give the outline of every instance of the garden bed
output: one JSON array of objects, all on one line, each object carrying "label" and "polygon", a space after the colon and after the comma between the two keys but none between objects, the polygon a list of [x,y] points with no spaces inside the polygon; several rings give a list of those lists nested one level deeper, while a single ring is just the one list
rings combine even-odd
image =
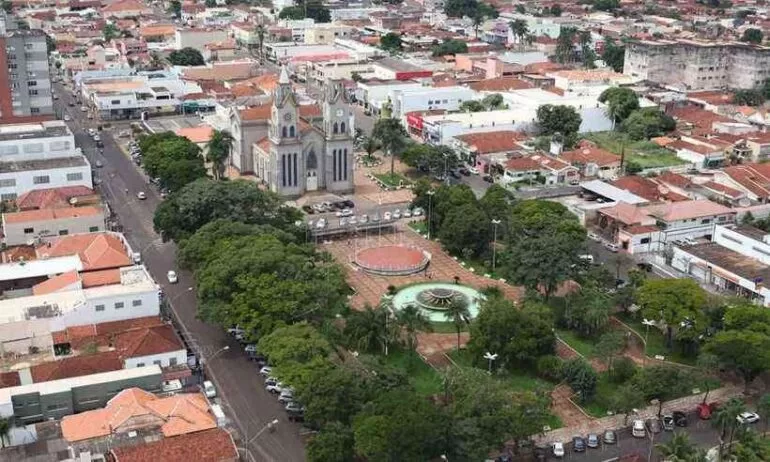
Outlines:
[{"label": "garden bed", "polygon": [[595,356],[595,347],[598,337],[595,339],[590,339],[582,337],[573,331],[565,329],[556,329],[556,332],[559,338],[587,359]]},{"label": "garden bed", "polygon": [[685,355],[681,352],[674,349],[670,351],[666,345],[666,337],[657,327],[650,327],[647,333],[648,327],[641,323],[634,315],[627,313],[617,313],[615,316],[624,323],[641,335],[644,340],[645,336],[647,344],[645,352],[648,357],[663,356],[667,361],[689,365],[696,365],[697,357]]},{"label": "garden bed", "polygon": [[381,173],[372,175],[382,184],[387,187],[393,188],[397,188],[403,186],[411,184],[411,181],[402,175],[395,173]]}]

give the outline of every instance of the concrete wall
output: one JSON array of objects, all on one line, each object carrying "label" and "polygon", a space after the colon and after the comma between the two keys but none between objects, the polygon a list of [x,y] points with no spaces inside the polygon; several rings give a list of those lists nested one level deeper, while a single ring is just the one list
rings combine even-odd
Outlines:
[{"label": "concrete wall", "polygon": [[180,50],[183,48],[189,47],[202,50],[206,44],[220,42],[224,41],[228,39],[228,29],[178,29],[175,34],[175,49]]},{"label": "concrete wall", "polygon": [[[78,165],[69,167],[41,170],[9,171],[0,173],[0,184],[5,184],[6,179],[11,186],[0,187],[0,198],[4,199],[13,199],[9,195],[13,194],[17,197],[25,193],[33,190],[55,188],[67,186],[84,186],[89,188],[93,188],[91,172],[91,167],[86,160],[84,165]],[[48,176],[49,182],[36,184],[35,177]],[[68,174],[72,178],[78,178],[80,179],[68,180]]]},{"label": "concrete wall", "polygon": [[[22,245],[32,238],[39,236],[52,236],[81,233],[87,233],[104,231],[105,215],[97,214],[95,215],[90,215],[49,220],[40,220],[25,222],[5,223],[4,230],[4,242],[8,245]],[[31,232],[25,232],[25,230],[31,230]]]},{"label": "concrete wall", "polygon": [[144,356],[129,358],[124,361],[124,368],[129,369],[127,368],[141,367],[156,364],[162,367],[166,367],[171,366],[172,359],[176,359],[176,364],[186,364],[187,358],[187,353],[185,349],[154,355]]}]

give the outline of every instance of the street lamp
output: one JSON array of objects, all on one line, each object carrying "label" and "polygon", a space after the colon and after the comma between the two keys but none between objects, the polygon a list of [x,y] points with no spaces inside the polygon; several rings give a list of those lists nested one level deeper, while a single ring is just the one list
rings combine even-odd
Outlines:
[{"label": "street lamp", "polygon": [[276,418],[266,424],[261,430],[257,432],[257,434],[246,442],[246,446],[247,446],[252,443],[251,442],[257,438],[266,430],[272,430],[279,422],[280,421]]},{"label": "street lamp", "polygon": [[650,327],[655,325],[655,321],[644,318],[641,323],[646,326],[646,331],[644,341],[644,355],[646,359],[646,349],[649,331]]},{"label": "street lamp", "polygon": [[201,363],[204,363],[212,361],[215,357],[224,352],[229,350],[230,349],[229,345],[225,345],[225,346],[216,351],[207,359],[201,353]]},{"label": "street lamp", "polygon": [[493,250],[492,267],[492,271],[494,272],[496,268],[496,249],[497,231],[497,227],[501,222],[501,220],[497,219],[492,219],[492,223],[494,227]]},{"label": "street lamp", "polygon": [[490,374],[491,376],[492,370],[492,365],[493,361],[497,359],[498,355],[499,354],[493,354],[490,352],[486,352],[483,356],[483,358],[488,360],[488,374]]},{"label": "street lamp", "polygon": [[425,194],[427,194],[429,198],[428,211],[428,240],[432,239],[431,238],[431,228],[432,202],[432,198],[435,193],[435,191],[434,190],[430,190]]}]

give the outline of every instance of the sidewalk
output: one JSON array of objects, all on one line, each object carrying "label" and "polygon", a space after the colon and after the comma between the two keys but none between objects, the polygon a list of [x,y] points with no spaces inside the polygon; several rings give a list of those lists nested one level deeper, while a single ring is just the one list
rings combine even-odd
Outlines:
[{"label": "sidewalk", "polygon": [[[628,423],[624,426],[624,415],[615,415],[591,420],[582,424],[566,427],[551,431],[543,435],[539,435],[534,438],[536,443],[549,444],[556,441],[567,442],[576,434],[585,436],[590,433],[600,434],[607,430],[617,430],[630,425],[631,421],[636,418],[646,419],[657,416],[658,405],[651,405],[646,408],[639,410],[638,414],[629,416]],[[679,410],[687,412],[694,411],[696,407],[704,398],[702,393],[670,401],[663,404],[662,412],[665,413]],[[742,387],[732,386],[714,390],[709,393],[709,402],[723,402],[735,397],[742,396]]]}]

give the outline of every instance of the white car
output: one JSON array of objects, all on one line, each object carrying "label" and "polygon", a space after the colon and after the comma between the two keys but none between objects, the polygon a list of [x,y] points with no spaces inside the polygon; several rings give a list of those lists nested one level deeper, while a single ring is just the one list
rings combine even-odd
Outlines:
[{"label": "white car", "polygon": [[646,438],[646,430],[645,425],[643,420],[638,419],[633,421],[632,428],[632,436],[636,438]]},{"label": "white car", "polygon": [[607,250],[613,253],[617,253],[619,250],[619,246],[613,243],[607,243],[604,245]]},{"label": "white car", "polygon": [[587,237],[591,240],[595,242],[601,242],[601,240],[600,236],[595,233],[591,232],[587,232]]},{"label": "white car", "polygon": [[280,394],[283,390],[284,385],[280,382],[274,383],[272,382],[267,384],[265,388],[269,392],[273,393]]},{"label": "white car", "polygon": [[760,416],[756,413],[752,412],[743,412],[737,416],[737,421],[741,424],[752,424],[757,422],[760,420]]},{"label": "white car", "polygon": [[146,198],[146,193],[141,191],[137,193],[137,198],[140,200],[145,200]]},{"label": "white car", "polygon": [[167,278],[169,283],[174,284],[178,282],[178,277],[175,271],[171,270],[167,272]]},{"label": "white car", "polygon": [[416,217],[420,216],[423,214],[423,210],[419,207],[417,207],[412,210],[412,215]]},{"label": "white car", "polygon": [[403,217],[406,218],[410,218],[412,216],[412,212],[408,209],[405,209],[403,213]]},{"label": "white car", "polygon": [[478,168],[474,167],[469,167],[468,169],[472,174],[477,175],[479,174],[479,172]]},{"label": "white car", "polygon": [[88,135],[92,137],[98,134],[97,130],[93,128],[89,128],[87,131]]},{"label": "white car", "polygon": [[205,396],[208,398],[212,398],[216,397],[217,393],[215,388],[212,382],[210,381],[205,381],[203,384],[203,388]]},{"label": "white car", "polygon": [[85,106],[81,106],[80,109],[81,112],[87,112],[88,110],[89,109]]},{"label": "white car", "polygon": [[367,223],[369,219],[368,216],[369,215],[363,214],[358,219],[359,223],[363,224]]},{"label": "white car", "polygon": [[355,225],[357,224],[357,220],[355,216],[351,216],[348,220],[348,224],[351,225]]},{"label": "white car", "polygon": [[287,387],[287,388],[283,389],[280,394],[278,399],[280,403],[286,404],[292,401],[294,397],[292,389]]},{"label": "white car", "polygon": [[266,377],[270,376],[271,372],[272,372],[272,368],[268,366],[265,366],[261,368],[259,372],[260,374]]},{"label": "white car", "polygon": [[554,457],[560,458],[564,457],[565,453],[564,443],[560,442],[554,442],[552,445],[552,450]]},{"label": "white car", "polygon": [[401,213],[400,209],[396,209],[393,213],[392,215],[393,219],[400,219],[401,217]]},{"label": "white car", "polygon": [[96,134],[92,137],[94,142],[95,140],[96,142],[101,141],[100,135]]},{"label": "white car", "polygon": [[338,217],[349,217],[353,215],[353,211],[350,209],[344,209],[339,211],[334,214]]},{"label": "white car", "polygon": [[383,219],[384,221],[388,221],[392,219],[392,214],[389,212],[385,212],[383,215]]},{"label": "white car", "polygon": [[66,123],[66,121],[71,121],[71,117],[67,114],[65,114],[63,118],[63,119]]}]

